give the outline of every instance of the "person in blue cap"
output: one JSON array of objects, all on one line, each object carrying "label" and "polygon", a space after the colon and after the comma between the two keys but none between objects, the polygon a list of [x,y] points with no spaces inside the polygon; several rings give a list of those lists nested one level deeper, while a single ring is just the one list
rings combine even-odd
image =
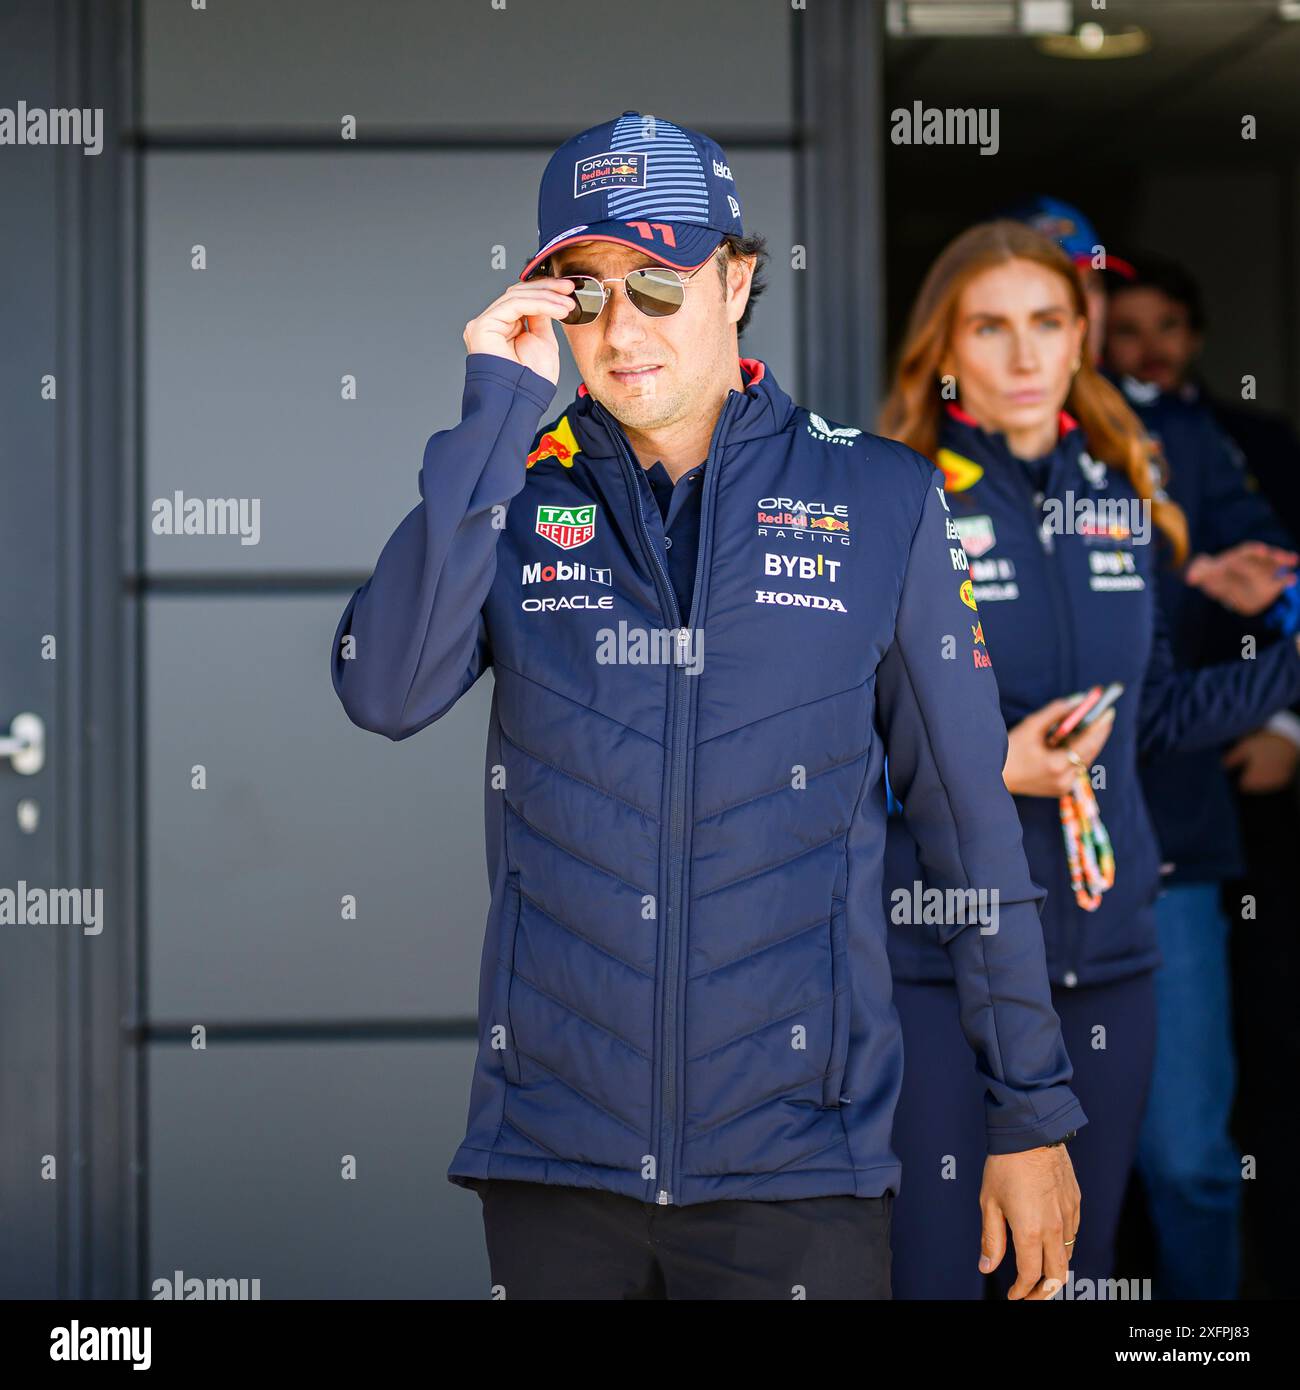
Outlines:
[{"label": "person in blue cap", "polygon": [[[539,192],[538,244],[517,281],[468,322],[461,422],[430,437],[419,476],[421,495],[340,617],[330,658],[334,690],[357,725],[401,741],[443,716],[490,666],[495,673],[484,781],[491,896],[479,992],[479,1035],[466,1130],[447,1177],[480,1193],[493,1283],[503,1298],[882,1298],[890,1295],[889,1221],[901,1171],[890,1137],[903,1068],[879,896],[886,817],[883,758],[941,892],[971,912],[947,942],[966,1037],[985,1096],[985,1220],[1015,1233],[1016,1298],[1047,1299],[1066,1281],[1081,1199],[1064,1141],[1086,1124],[1050,997],[1034,885],[1002,774],[1007,742],[992,675],[970,637],[971,586],[937,469],[913,450],[795,405],[763,362],[740,355],[738,340],[758,290],[762,245],[746,235],[733,167],[714,140],[634,110],[568,140],[548,161]],[[583,380],[575,398],[540,428],[559,376],[558,322]]]},{"label": "person in blue cap", "polygon": [[1109,285],[1133,279],[1136,272],[1131,262],[1110,252],[1101,241],[1093,224],[1080,209],[1060,199],[1039,195],[1012,206],[1000,215],[1026,224],[1053,240],[1065,251],[1077,268],[1084,288],[1088,311],[1087,351],[1093,363],[1101,361],[1105,341]]},{"label": "person in blue cap", "polygon": [[[970,227],[945,248],[926,276],[914,305],[879,427],[938,462],[970,573],[975,660],[993,665],[1009,739],[1004,779],[1016,800],[1032,876],[1048,890],[1041,921],[1054,1000],[1074,1066],[1072,1083],[1092,1121],[1072,1147],[1084,1199],[1071,1276],[1074,1297],[1105,1297],[1103,1280],[1139,1277],[1139,1271],[1113,1268],[1115,1236],[1139,1139],[1164,1008],[1157,976],[1165,941],[1156,910],[1161,858],[1144,797],[1138,762],[1166,752],[1210,748],[1249,729],[1300,694],[1300,648],[1290,640],[1258,655],[1195,671],[1175,669],[1162,618],[1160,577],[1187,557],[1187,520],[1161,487],[1153,443],[1118,391],[1086,358],[1086,298],[1075,267],[1057,244],[1019,222],[1004,219]],[[884,885],[890,912],[889,950],[907,1062],[894,1135],[907,1177],[895,1208],[895,1293],[906,1298],[980,1298],[982,1274],[999,1270],[1000,1232],[986,1228],[980,1269],[966,1257],[975,1229],[970,1198],[980,1181],[978,1097],[961,1055],[957,1005],[942,948],[951,919],[919,915],[912,904],[933,871],[907,824],[907,794],[893,786],[903,814],[890,824]],[[1197,1114],[1180,1137],[1188,1154],[1198,1152]]]},{"label": "person in blue cap", "polygon": [[[1217,858],[1205,858],[1200,842],[1170,857],[1198,867],[1204,896],[1223,877],[1223,909],[1201,935],[1230,935],[1232,1006],[1227,1008],[1219,969],[1205,970],[1197,953],[1182,954],[1200,990],[1214,992],[1198,1012],[1213,1019],[1194,1044],[1179,1040],[1171,1066],[1193,1067],[1196,1076],[1180,1090],[1167,1088],[1174,1113],[1166,1114],[1164,1096],[1154,1099],[1142,1164],[1161,1236],[1173,1229],[1178,1244],[1164,1252],[1176,1290],[1229,1290],[1236,1278],[1235,1211],[1241,1204],[1245,1231],[1243,1271],[1255,1291],[1281,1297],[1290,1292],[1290,1258],[1300,1230],[1285,1184],[1297,1135],[1296,1116],[1277,1104],[1270,1079],[1300,1066],[1300,1031],[1293,1004],[1293,983],[1300,971],[1290,867],[1300,828],[1295,781],[1300,749],[1300,709],[1277,714],[1223,754],[1223,764],[1235,781],[1236,836],[1219,842]],[[1149,397],[1149,411],[1177,412],[1206,426],[1207,414],[1222,433],[1232,460],[1218,469],[1228,486],[1227,505],[1212,497],[1202,509],[1210,525],[1234,535],[1278,536],[1278,527],[1261,502],[1273,507],[1287,537],[1300,536],[1300,441],[1285,418],[1223,399],[1208,390],[1196,367],[1208,325],[1199,288],[1188,270],[1168,257],[1141,251],[1133,279],[1114,285],[1105,353],[1108,366],[1134,393]],[[1300,621],[1300,585],[1291,585],[1260,620],[1236,619],[1193,595],[1186,598],[1182,640],[1201,661],[1211,661],[1241,649],[1243,635],[1275,640]],[[1213,1110],[1205,1129],[1219,1138],[1208,1156],[1189,1163],[1178,1133],[1189,1124],[1181,1094],[1199,1095]],[[1222,1111],[1231,1094],[1232,1053],[1221,1042],[1230,1014],[1237,1051],[1232,1145],[1223,1143]],[[1243,1185],[1239,1152],[1256,1156],[1257,1177]],[[1209,1041],[1217,1045],[1211,1068],[1199,1056]],[[1182,876],[1196,884],[1196,870]]]},{"label": "person in blue cap", "polygon": [[[1158,1022],[1153,1078],[1137,1156],[1157,1250],[1156,1294],[1164,1298],[1235,1298],[1240,1276],[1239,1236],[1242,1176],[1240,1154],[1229,1131],[1236,1076],[1229,995],[1229,922],[1219,898],[1222,885],[1243,870],[1243,845],[1222,745],[1148,758],[1142,766],[1143,787],[1162,852],[1162,890],[1155,905],[1162,964],[1156,975]],[[1159,571],[1160,597],[1178,666],[1192,670],[1226,657],[1226,624],[1256,617],[1286,637],[1297,631],[1294,540],[1263,495],[1253,486],[1215,419],[1200,401],[1183,397],[1180,382],[1155,370],[1155,351],[1144,352],[1132,320],[1149,305],[1151,285],[1141,257],[1116,258],[1081,211],[1057,199],[1036,198],[1018,208],[1018,218],[1057,240],[1085,274],[1106,328],[1089,342],[1164,455],[1166,490],[1187,519],[1191,553],[1187,565]],[[1242,744],[1248,748],[1259,738],[1254,730]]]}]

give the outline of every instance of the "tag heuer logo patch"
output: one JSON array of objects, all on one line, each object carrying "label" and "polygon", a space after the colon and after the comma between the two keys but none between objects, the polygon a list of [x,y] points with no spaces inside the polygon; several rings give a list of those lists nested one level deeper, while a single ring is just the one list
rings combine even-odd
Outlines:
[{"label": "tag heuer logo patch", "polygon": [[955,518],[955,525],[967,555],[974,558],[982,557],[996,545],[995,533],[991,517],[988,514]]},{"label": "tag heuer logo patch", "polygon": [[593,539],[596,526],[597,504],[567,507],[540,505],[537,510],[536,532],[564,550],[570,550],[584,545]]}]

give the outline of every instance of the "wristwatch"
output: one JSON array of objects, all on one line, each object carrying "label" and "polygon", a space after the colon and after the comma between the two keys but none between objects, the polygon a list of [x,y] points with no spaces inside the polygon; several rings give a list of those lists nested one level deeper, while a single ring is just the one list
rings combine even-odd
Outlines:
[{"label": "wristwatch", "polygon": [[1071,1130],[1056,1141],[1052,1141],[1044,1147],[1053,1147],[1063,1145],[1077,1136],[1077,1130]]}]

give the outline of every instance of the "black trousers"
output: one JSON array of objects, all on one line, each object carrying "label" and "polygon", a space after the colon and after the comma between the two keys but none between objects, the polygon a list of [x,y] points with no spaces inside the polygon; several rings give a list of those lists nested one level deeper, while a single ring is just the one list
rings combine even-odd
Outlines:
[{"label": "black trousers", "polygon": [[475,1183],[481,1199],[494,1296],[509,1299],[592,1300],[665,1299],[731,1300],[890,1299],[890,1221],[893,1193],[873,1198],[838,1196],[779,1201],[723,1200],[683,1207],[655,1205],[599,1190],[495,1179]]},{"label": "black trousers", "polygon": [[[894,1288],[898,1299],[982,1299],[988,1283],[1003,1297],[1014,1281],[1016,1266],[1011,1243],[995,1275],[983,1276],[978,1268],[982,1219],[979,1199],[987,1150],[983,1093],[960,1024],[955,988],[948,983],[894,982],[894,1000],[904,1033],[904,1081],[894,1119],[893,1146],[904,1168],[894,1223]],[[1081,1224],[1070,1265],[1074,1279],[1145,1278],[1150,1267],[1114,1269],[1114,1242],[1129,1174],[1133,1165],[1153,1061],[1155,1041],[1154,971],[1076,990],[1053,986],[1052,1000],[1075,1071],[1071,1085],[1090,1121],[1070,1144],[1070,1155],[1082,1193]],[[1105,1028],[1106,1048],[1095,1047],[1097,1026]]]}]

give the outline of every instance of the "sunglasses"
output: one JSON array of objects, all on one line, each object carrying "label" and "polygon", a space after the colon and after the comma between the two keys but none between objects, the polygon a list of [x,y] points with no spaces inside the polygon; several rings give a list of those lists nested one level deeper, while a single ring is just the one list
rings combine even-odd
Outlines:
[{"label": "sunglasses", "polygon": [[[626,276],[601,279],[588,275],[574,274],[562,276],[574,283],[575,310],[559,322],[573,326],[589,324],[597,319],[605,306],[611,292],[606,286],[615,283],[622,283],[628,298],[639,311],[650,317],[665,317],[674,314],[682,307],[691,277],[703,269],[702,265],[685,275],[668,267],[658,266],[645,267],[629,272]],[[702,264],[710,264],[714,256]]]}]

